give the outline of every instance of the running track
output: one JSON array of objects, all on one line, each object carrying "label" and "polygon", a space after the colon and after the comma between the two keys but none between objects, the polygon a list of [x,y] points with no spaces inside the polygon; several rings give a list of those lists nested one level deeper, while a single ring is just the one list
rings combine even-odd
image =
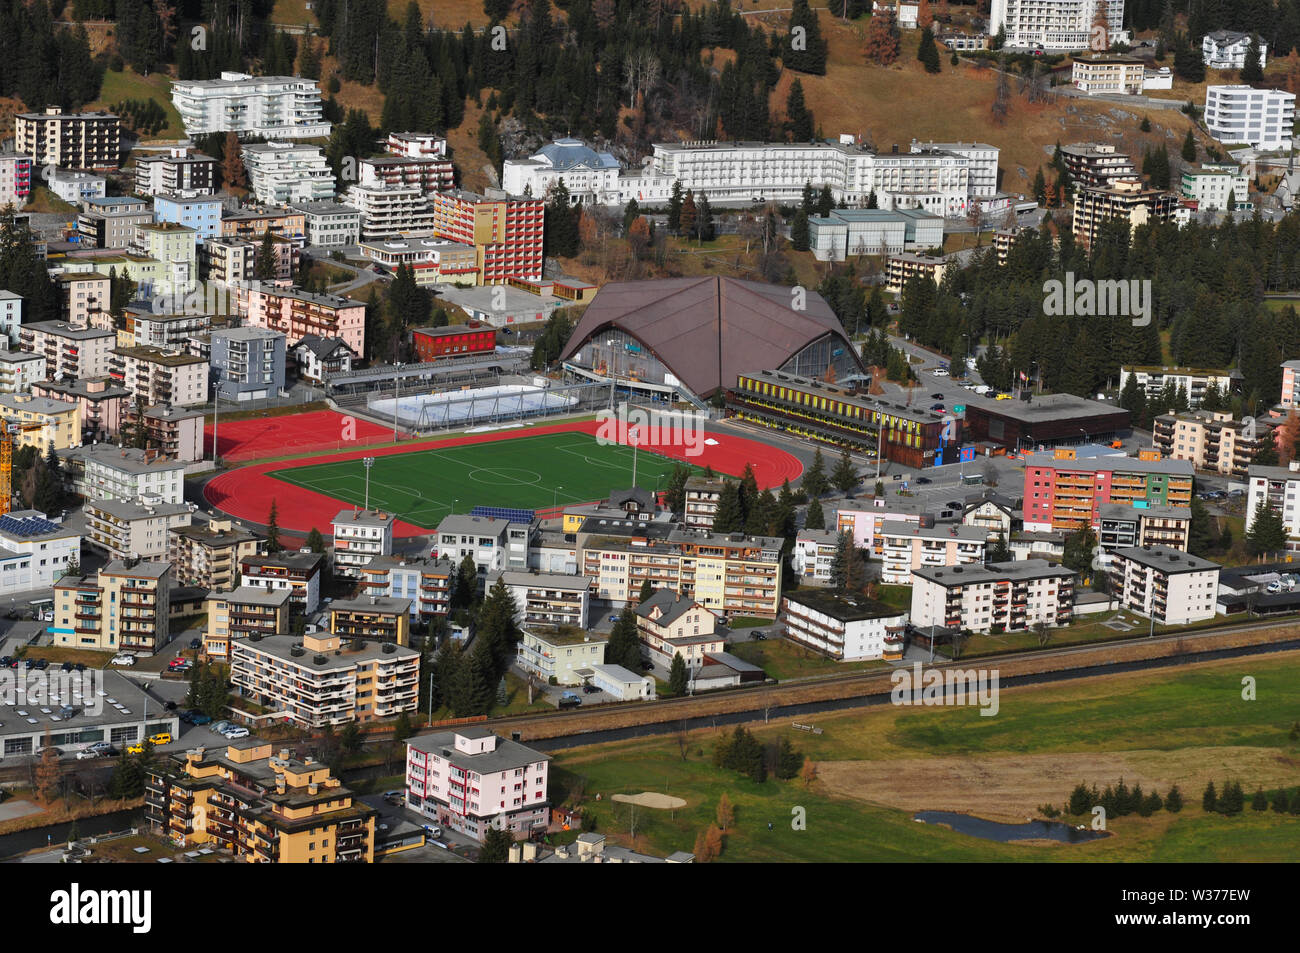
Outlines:
[{"label": "running track", "polygon": [[[240,468],[215,477],[202,488],[206,503],[238,519],[264,526],[274,499],[277,509],[277,522],[282,531],[305,534],[315,527],[326,533],[334,516],[350,503],[269,477],[268,472],[354,459],[507,440],[517,436],[575,432],[595,434],[600,424],[596,420],[460,436],[454,438],[414,442],[380,449],[363,449],[295,460],[268,462]],[[790,453],[759,441],[727,433],[710,432],[707,436],[718,443],[705,446],[703,455],[687,461],[697,466],[711,466],[716,472],[739,475],[747,463],[752,465],[760,488],[778,487],[787,478],[794,482],[802,472],[802,464]],[[436,527],[419,527],[399,520],[393,529],[397,537],[427,536]],[[685,460],[685,446],[661,445],[654,449],[664,456]]]}]

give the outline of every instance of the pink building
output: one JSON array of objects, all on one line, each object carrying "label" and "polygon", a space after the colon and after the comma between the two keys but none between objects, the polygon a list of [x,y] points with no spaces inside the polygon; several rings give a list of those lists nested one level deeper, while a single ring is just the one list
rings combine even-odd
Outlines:
[{"label": "pink building", "polygon": [[1300,400],[1300,389],[1297,385],[1300,374],[1300,360],[1291,360],[1282,363],[1282,381],[1280,403],[1283,407],[1294,408]]},{"label": "pink building", "polygon": [[535,828],[545,828],[548,822],[548,769],[550,756],[502,738],[483,727],[469,726],[407,739],[406,796],[408,808],[422,813],[435,823],[482,841],[491,825],[508,830],[520,838]]},{"label": "pink building", "polygon": [[857,547],[869,549],[876,559],[881,555],[883,541],[882,528],[886,522],[902,522],[919,523],[924,508],[910,501],[868,498],[842,501],[837,509],[835,523],[831,525],[828,513],[827,528],[835,533],[848,531]]},{"label": "pink building", "polygon": [[314,334],[324,338],[340,338],[357,354],[364,354],[365,334],[365,303],[344,297],[327,294],[314,294],[291,287],[279,287],[263,284],[256,284],[246,289],[237,289],[240,313],[246,315],[246,325],[280,331],[286,335],[288,348],[292,349],[308,335]]},{"label": "pink building", "polygon": [[107,378],[91,378],[57,382],[48,380],[37,382],[32,386],[32,395],[75,402],[80,405],[83,439],[90,440],[101,440],[120,433],[122,412],[129,406],[130,391]]}]

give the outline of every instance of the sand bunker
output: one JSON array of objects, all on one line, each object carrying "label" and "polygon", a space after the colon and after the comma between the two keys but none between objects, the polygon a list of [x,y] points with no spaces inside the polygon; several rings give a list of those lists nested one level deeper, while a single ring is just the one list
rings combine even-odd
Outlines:
[{"label": "sand bunker", "polygon": [[685,807],[687,802],[682,799],[655,792],[644,792],[634,795],[614,794],[612,800],[624,803],[629,803],[644,807],[655,809],[673,809]]}]

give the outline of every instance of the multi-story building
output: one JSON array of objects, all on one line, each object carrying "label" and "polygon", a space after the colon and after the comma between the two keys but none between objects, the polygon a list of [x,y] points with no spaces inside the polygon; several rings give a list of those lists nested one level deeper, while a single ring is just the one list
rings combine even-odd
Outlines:
[{"label": "multi-story building", "polygon": [[1207,87],[1204,117],[1206,128],[1212,137],[1225,144],[1245,144],[1262,151],[1284,151],[1290,149],[1295,115],[1296,94],[1278,89],[1258,89],[1245,85],[1212,85]]},{"label": "multi-story building", "polygon": [[255,557],[260,549],[261,539],[252,533],[235,529],[231,520],[213,518],[205,524],[173,528],[168,534],[168,557],[177,584],[227,592],[234,587],[240,563],[246,558]]},{"label": "multi-story building", "polygon": [[427,619],[436,616],[446,616],[450,610],[450,597],[452,585],[459,568],[449,560],[407,556],[374,556],[360,568],[360,596],[376,595],[410,600],[412,618]]},{"label": "multi-story building", "polygon": [[1288,467],[1278,467],[1254,465],[1248,469],[1248,486],[1245,516],[1245,532],[1250,532],[1256,517],[1263,507],[1270,507],[1280,516],[1288,536],[1287,548],[1289,552],[1300,551],[1300,462],[1293,461]]},{"label": "multi-story building", "polygon": [[1076,143],[1060,147],[1061,159],[1072,182],[1078,186],[1109,188],[1120,181],[1140,181],[1140,176],[1131,158],[1126,154],[1119,152],[1113,144],[1087,143]]},{"label": "multi-story building", "polygon": [[144,810],[153,832],[185,848],[210,845],[229,850],[236,859],[249,863],[371,863],[375,860],[376,811],[360,802],[325,766],[309,758],[299,761],[291,758],[289,749],[282,749],[276,758],[272,744],[250,736],[210,750],[202,745],[152,763],[146,773]]},{"label": "multi-story building", "polygon": [[1282,363],[1282,380],[1281,397],[1279,402],[1282,407],[1290,409],[1300,406],[1300,360],[1291,360]]},{"label": "multi-story building", "polygon": [[182,349],[186,347],[191,336],[211,330],[214,316],[207,314],[167,313],[155,313],[145,305],[128,305],[123,309],[126,337],[129,342],[128,346],[161,348],[166,349]]},{"label": "multi-story building", "polygon": [[831,570],[839,545],[839,534],[833,530],[820,530],[803,528],[797,532],[791,556],[791,565],[798,578],[800,585],[810,585],[827,586],[833,583]]},{"label": "multi-story building", "polygon": [[186,410],[166,404],[143,406],[128,402],[121,410],[121,428],[131,428],[137,433],[143,429],[146,448],[158,451],[173,459],[188,463],[204,459],[204,414],[197,410]]},{"label": "multi-story building", "polygon": [[685,486],[684,522],[687,527],[712,530],[717,509],[725,483],[723,479],[694,475],[687,478]]},{"label": "multi-story building", "polygon": [[237,641],[255,636],[260,639],[288,633],[290,618],[290,592],[283,589],[267,589],[259,586],[241,585],[233,590],[211,592],[206,599],[207,622],[203,638],[203,651],[208,658],[226,661],[232,660],[233,648]]},{"label": "multi-story building", "polygon": [[845,500],[837,504],[835,528],[836,533],[849,533],[856,547],[869,550],[871,559],[883,556],[883,528],[886,522],[907,522],[919,524],[921,518],[931,512],[921,505],[908,500],[891,501],[887,498],[853,499]]},{"label": "multi-story building", "polygon": [[333,201],[295,202],[293,208],[303,214],[305,224],[307,245],[321,247],[340,247],[358,243],[360,232],[361,213],[358,209]]},{"label": "multi-story building", "polygon": [[86,172],[56,169],[51,169],[45,175],[46,184],[50,191],[64,201],[74,205],[95,199],[105,197],[107,189],[107,181],[105,177]]},{"label": "multi-story building", "polygon": [[36,510],[19,509],[0,516],[0,594],[12,595],[52,586],[68,566],[78,564],[81,550],[81,536],[57,517],[52,519]]},{"label": "multi-story building", "polygon": [[248,209],[225,213],[222,218],[221,235],[228,238],[236,238],[259,242],[266,232],[289,239],[306,240],[306,220],[304,214],[289,206],[261,209]]},{"label": "multi-story building", "polygon": [[581,685],[589,675],[578,675],[579,671],[589,673],[593,665],[603,664],[609,634],[572,626],[531,625],[523,628],[517,648],[516,663],[523,671],[537,675],[544,682],[553,678],[558,685]]},{"label": "multi-story building", "polygon": [[456,514],[450,514],[439,523],[434,552],[435,556],[449,559],[458,566],[467,554],[474,559],[481,580],[487,572],[510,570],[525,570],[529,566],[528,555],[531,530],[529,525],[504,519]]},{"label": "multi-story building", "polygon": [[119,652],[152,654],[167,641],[171,586],[168,563],[125,561],[114,559],[96,574],[63,576],[54,586],[54,622],[49,628],[54,644],[63,647]]},{"label": "multi-story building", "polygon": [[115,359],[109,370],[109,376],[131,392],[131,400],[145,405],[166,404],[182,407],[205,403],[208,398],[209,363],[201,357],[172,348],[142,347],[117,348],[114,352]]},{"label": "multi-story building", "polygon": [[[1208,32],[1202,39],[1202,57],[1206,68],[1224,70],[1241,70],[1245,65],[1252,39],[1252,34],[1221,29]],[[1259,66],[1262,71],[1267,63],[1268,42],[1257,35],[1253,38],[1257,45]]]},{"label": "multi-story building", "polygon": [[908,281],[915,277],[922,277],[934,282],[936,286],[941,282],[948,263],[944,258],[919,254],[903,253],[887,257],[885,289],[890,294],[900,294]]},{"label": "multi-story building", "polygon": [[392,555],[393,530],[397,518],[391,513],[372,510],[343,509],[332,520],[335,575],[359,577],[361,567],[377,556]]},{"label": "multi-story building", "polygon": [[[1092,49],[1097,42],[1104,49],[1129,36],[1123,28],[1124,0],[992,0],[987,30],[990,37],[1004,31],[1006,46],[1061,51]],[[1100,15],[1105,17],[1106,31],[1100,38],[1094,35],[1093,25]]]},{"label": "multi-story building", "polygon": [[365,334],[365,303],[336,295],[310,293],[294,288],[254,287],[239,290],[241,311],[246,314],[246,325],[279,331],[287,337],[287,347],[295,346],[309,334],[340,338],[357,354],[364,354]]},{"label": "multi-story building", "polygon": [[1080,459],[1072,448],[1057,448],[1053,452],[1025,454],[1025,478],[1023,494],[1024,529],[1031,532],[1075,529],[1099,524],[1100,505],[1107,503],[1161,505],[1188,507],[1191,503],[1194,469],[1190,461],[1163,459],[1158,451],[1141,451],[1138,458],[1116,455]]},{"label": "multi-story building", "polygon": [[549,820],[547,786],[549,756],[512,741],[508,741],[479,726],[465,726],[449,731],[420,735],[407,740],[406,785],[406,807],[433,819],[436,823],[482,842],[490,827],[499,827],[520,838],[547,826]]},{"label": "multi-story building", "polygon": [[167,194],[156,194],[154,198],[154,213],[158,222],[175,224],[193,229],[196,234],[196,244],[201,246],[211,239],[220,236],[223,205],[222,199],[212,196],[197,195],[185,197]]},{"label": "multi-story building", "polygon": [[338,338],[329,338],[307,333],[291,352],[302,379],[317,384],[323,384],[335,376],[351,372],[354,360],[360,356],[345,342]]},{"label": "multi-story building", "polygon": [[1087,94],[1121,94],[1136,95],[1142,93],[1146,61],[1138,57],[1120,54],[1100,53],[1086,56],[1077,56],[1073,59],[1071,79],[1074,87]]},{"label": "multi-story building", "polygon": [[61,378],[101,378],[108,375],[117,336],[113,331],[70,324],[64,321],[47,321],[21,325],[19,336],[21,349],[45,356],[45,377],[50,380]]},{"label": "multi-story building", "polygon": [[1167,458],[1190,461],[1196,469],[1216,472],[1224,475],[1243,477],[1259,451],[1272,442],[1270,429],[1251,420],[1236,421],[1226,412],[1200,410],[1179,414],[1161,414],[1154,419],[1154,444]]},{"label": "multi-story building", "polygon": [[32,176],[32,160],[30,156],[8,152],[0,152],[0,210],[11,206],[16,210],[20,209],[28,203],[31,194]]},{"label": "multi-story building", "polygon": [[33,385],[44,378],[46,365],[44,356],[24,351],[12,351],[0,348],[0,394],[31,394]]},{"label": "multi-story building", "polygon": [[783,597],[784,632],[787,639],[821,652],[838,661],[851,661],[881,659],[895,660],[903,658],[908,613],[902,610],[886,606],[860,594],[840,594],[824,590],[800,590]]},{"label": "multi-story building", "polygon": [[308,615],[315,612],[320,604],[321,576],[325,561],[324,554],[296,552],[282,552],[277,554],[266,554],[244,557],[240,563],[240,581],[244,585],[287,590],[291,595],[291,607],[295,612]]},{"label": "multi-story building", "polygon": [[18,425],[19,429],[11,435],[12,444],[17,447],[34,446],[43,454],[52,445],[56,451],[79,447],[82,441],[80,405],[74,402],[46,397],[35,397],[30,392],[0,394],[0,418],[7,425]]},{"label": "multi-story building", "polygon": [[1102,504],[1099,508],[1099,522],[1095,528],[1099,545],[1108,553],[1114,549],[1131,547],[1160,546],[1185,552],[1188,550],[1191,518],[1190,507],[1158,506],[1138,507],[1119,504]]},{"label": "multi-story building", "polygon": [[279,76],[257,76],[231,71],[223,71],[219,79],[173,81],[172,99],[185,125],[187,135],[192,138],[218,132],[229,132],[280,139],[328,137],[331,124],[323,119],[323,104],[316,81],[304,78]]},{"label": "multi-story building", "polygon": [[79,273],[65,273],[57,276],[61,298],[60,319],[74,327],[88,327],[103,328],[107,324],[100,319],[107,319],[109,308],[110,280],[107,274],[92,271]]},{"label": "multi-story building", "polygon": [[1028,227],[1015,226],[1005,229],[999,229],[994,232],[994,238],[993,242],[998,264],[1003,267],[1008,262],[1012,247],[1015,243],[1024,237],[1035,233],[1034,229]]},{"label": "multi-story building", "polygon": [[258,639],[240,638],[233,642],[231,653],[231,682],[241,696],[270,709],[284,712],[291,721],[308,728],[393,718],[417,711],[420,653],[389,643],[354,642],[331,634],[306,634],[300,639],[288,634],[265,636]]},{"label": "multi-story building", "polygon": [[88,500],[121,500],[133,502],[145,499],[167,503],[182,503],[185,462],[168,458],[157,451],[122,448],[108,444],[90,444],[61,454],[74,492],[80,493]]},{"label": "multi-story building", "polygon": [[508,571],[501,574],[500,578],[513,599],[516,610],[516,620],[520,626],[570,626],[586,629],[589,623],[589,608],[590,580],[579,574]]},{"label": "multi-story building", "polygon": [[726,632],[719,630],[718,619],[714,613],[693,600],[670,589],[659,589],[635,607],[637,633],[643,648],[651,662],[669,670],[676,656],[680,655],[688,670],[694,671],[706,664],[706,655],[725,651]]},{"label": "multi-story building", "polygon": [[136,559],[164,560],[169,555],[169,533],[173,528],[190,527],[194,505],[187,503],[140,503],[121,501],[92,500],[85,503],[86,530],[85,541],[106,553],[110,558],[119,560]]},{"label": "multi-story building", "polygon": [[618,183],[621,167],[619,162],[611,153],[594,151],[579,139],[563,138],[547,144],[526,159],[508,159],[503,164],[502,187],[510,194],[546,198],[557,184],[563,183],[574,204],[612,204],[619,195]]},{"label": "multi-story building", "polygon": [[134,244],[137,226],[153,221],[154,213],[148,202],[143,199],[120,196],[114,196],[89,201],[84,205],[84,209],[77,217],[77,232],[81,244],[95,249],[126,248]]},{"label": "multi-story building", "polygon": [[136,159],[134,187],[135,194],[143,196],[165,195],[178,200],[213,195],[216,190],[216,159],[181,146],[141,155]]},{"label": "multi-story building", "polygon": [[155,281],[152,290],[154,294],[170,295],[173,299],[180,299],[195,289],[198,281],[198,231],[194,228],[171,221],[159,221],[137,225],[133,249],[139,253],[161,263],[161,280]]},{"label": "multi-story building", "polygon": [[472,286],[478,283],[477,253],[473,246],[438,238],[389,238],[360,243],[362,257],[395,272],[402,264],[412,268],[417,285],[449,284]]},{"label": "multi-story building", "polygon": [[1244,167],[1233,163],[1203,163],[1199,169],[1192,168],[1184,169],[1181,178],[1181,193],[1184,199],[1196,202],[1199,210],[1232,210],[1249,202],[1249,178]]},{"label": "multi-story building", "polygon": [[450,357],[477,356],[496,351],[496,330],[490,327],[484,327],[475,322],[470,325],[452,325],[441,327],[414,328],[411,332],[412,345],[419,360],[425,362]]},{"label": "multi-story building", "polygon": [[429,199],[421,189],[414,186],[388,187],[354,184],[347,191],[345,198],[348,205],[357,209],[360,216],[359,240],[369,242],[402,237],[426,237],[433,234],[433,213]]},{"label": "multi-story building", "polygon": [[835,209],[827,216],[814,216],[809,219],[810,246],[815,258],[822,261],[843,261],[852,256],[900,254],[906,251],[921,251],[943,245],[944,218],[918,209],[902,208],[892,210],[878,209]]},{"label": "multi-story building", "polygon": [[0,290],[0,346],[14,349],[18,347],[19,341],[19,330],[22,323],[23,303],[24,299],[19,294],[6,290]]},{"label": "multi-story building", "polygon": [[1215,617],[1220,565],[1174,549],[1161,546],[1139,546],[1114,550],[1110,553],[1109,570],[1111,589],[1123,608],[1147,616],[1164,625],[1180,625]]},{"label": "multi-story building", "polygon": [[214,390],[221,399],[235,402],[277,396],[285,388],[286,340],[283,332],[260,327],[237,327],[224,330],[213,331],[210,337],[210,353],[209,362]]},{"label": "multi-story building", "polygon": [[984,565],[923,568],[914,571],[910,623],[917,628],[967,629],[973,632],[1007,632],[1028,630],[1040,622],[1050,626],[1068,625],[1073,617],[1074,595],[1077,573],[1039,558]]},{"label": "multi-story building", "polygon": [[414,187],[427,194],[454,188],[455,182],[455,173],[453,164],[449,158],[413,157],[394,155],[388,155],[362,159],[357,163],[358,181],[362,186],[385,188]]},{"label": "multi-story building", "polygon": [[489,285],[504,283],[512,277],[541,278],[543,271],[543,232],[544,200],[513,197],[490,190],[486,196],[458,189],[434,194],[431,198],[432,232],[435,236],[475,247],[480,284]]},{"label": "multi-story building", "polygon": [[[100,440],[120,432],[122,412],[125,408],[129,394],[126,389],[111,384],[107,378],[92,378],[63,381],[39,380],[31,383],[31,393],[35,396],[53,398],[78,403],[80,410],[83,442]],[[40,360],[40,368],[44,371],[44,358],[39,355],[30,355]]]},{"label": "multi-story building", "polygon": [[987,143],[958,141],[954,142],[919,141],[912,139],[910,154],[934,154],[938,152],[946,152],[966,159],[969,171],[968,182],[969,196],[974,199],[994,197],[998,191],[998,163],[1000,152],[998,147]]},{"label": "multi-story building", "polygon": [[250,188],[259,202],[266,205],[324,201],[333,197],[335,190],[335,178],[322,150],[316,146],[279,140],[244,145],[243,159],[249,178]]},{"label": "multi-story building", "polygon": [[433,133],[409,132],[390,132],[385,143],[386,150],[389,154],[411,158],[431,159],[448,157],[448,145],[446,137]]},{"label": "multi-story building", "polygon": [[330,605],[330,632],[339,638],[376,642],[392,642],[402,646],[410,646],[410,619],[413,600],[373,595],[368,595],[352,600],[336,600]]},{"label": "multi-story building", "polygon": [[121,133],[119,116],[106,112],[64,113],[60,107],[50,106],[41,113],[20,113],[15,118],[15,151],[31,158],[34,165],[86,170],[112,170],[120,167]]},{"label": "multi-story building", "polygon": [[[1198,408],[1208,388],[1214,386],[1222,397],[1239,389],[1241,375],[1239,371],[1160,366],[1125,366],[1121,368],[1119,386],[1121,391],[1128,385],[1130,378],[1134,378],[1136,385],[1141,388],[1147,401],[1158,405],[1161,396],[1167,386],[1184,393],[1189,407],[1194,410]],[[1173,410],[1172,406],[1163,409],[1157,406],[1156,410]]]},{"label": "multi-story building", "polygon": [[206,280],[228,287],[251,281],[259,244],[250,240],[225,236],[206,240],[200,253],[201,271]]},{"label": "multi-story building", "polygon": [[1094,236],[1098,233],[1105,221],[1117,219],[1127,222],[1130,232],[1140,225],[1172,221],[1179,204],[1176,196],[1168,192],[1145,187],[1138,181],[1120,181],[1109,187],[1082,187],[1076,190],[1073,220],[1073,231],[1075,238],[1085,249],[1089,249]]},{"label": "multi-story building", "polygon": [[883,540],[881,581],[887,584],[910,584],[914,570],[924,567],[982,564],[986,555],[987,533],[983,529],[959,524],[935,524],[932,518],[923,517],[917,522],[885,522],[880,530]]}]

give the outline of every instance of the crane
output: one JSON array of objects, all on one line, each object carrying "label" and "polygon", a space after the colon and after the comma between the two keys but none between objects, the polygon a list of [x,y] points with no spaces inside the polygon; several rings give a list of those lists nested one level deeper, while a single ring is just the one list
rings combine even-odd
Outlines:
[{"label": "crane", "polygon": [[5,421],[0,429],[0,515],[9,513],[11,508],[12,488],[12,459],[15,434],[42,430],[45,425],[37,423],[22,424]]}]

